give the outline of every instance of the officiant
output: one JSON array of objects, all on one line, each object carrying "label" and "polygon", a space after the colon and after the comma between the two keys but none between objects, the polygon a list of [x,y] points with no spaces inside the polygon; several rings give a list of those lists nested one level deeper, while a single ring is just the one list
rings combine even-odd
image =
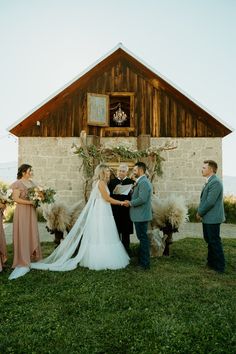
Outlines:
[{"label": "officiant", "polygon": [[[124,164],[120,164],[117,170],[117,177],[111,179],[108,185],[110,192],[110,196],[115,199],[122,200],[120,201],[127,200],[131,200],[131,192],[134,182],[135,181],[127,176],[129,170],[128,165]],[[133,224],[130,218],[129,212],[129,208],[122,207],[120,206],[112,205],[112,209],[117,228],[122,242],[128,254],[130,255],[130,236],[133,232]]]}]

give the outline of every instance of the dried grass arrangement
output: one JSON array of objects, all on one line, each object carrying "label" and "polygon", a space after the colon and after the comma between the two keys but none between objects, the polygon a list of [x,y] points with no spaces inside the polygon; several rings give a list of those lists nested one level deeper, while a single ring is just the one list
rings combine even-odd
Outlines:
[{"label": "dried grass arrangement", "polygon": [[82,210],[84,206],[84,201],[80,201],[68,208],[64,203],[55,203],[48,205],[43,206],[42,209],[43,215],[46,221],[46,228],[48,232],[55,235],[54,244],[59,245],[61,241],[64,237],[64,233],[69,232],[77,219]]},{"label": "dried grass arrangement", "polygon": [[169,255],[169,246],[173,241],[172,237],[173,233],[177,232],[182,225],[188,221],[188,209],[185,202],[184,197],[171,195],[167,199],[162,200],[155,195],[153,195],[152,200],[153,219],[151,223],[151,229],[154,230],[157,228],[163,232],[162,242],[165,246],[163,251],[163,255]]},{"label": "dried grass arrangement", "polygon": [[[156,257],[164,255],[169,255],[169,247],[172,242],[172,234],[178,231],[179,227],[183,225],[188,219],[188,210],[182,197],[177,197],[172,195],[168,198],[164,200],[159,199],[157,196],[153,195],[152,200],[153,218],[148,233],[150,241],[151,252],[151,256]],[[84,206],[84,201],[82,200],[70,207],[68,207],[62,203],[56,203],[43,206],[43,215],[46,220],[46,227],[49,233],[56,235],[54,242],[58,245],[64,237],[65,233],[68,233],[74,224],[82,210]]]}]

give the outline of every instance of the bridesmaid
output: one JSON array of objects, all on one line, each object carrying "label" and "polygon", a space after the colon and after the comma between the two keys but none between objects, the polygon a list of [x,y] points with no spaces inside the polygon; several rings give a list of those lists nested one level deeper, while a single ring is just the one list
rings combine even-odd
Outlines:
[{"label": "bridesmaid", "polygon": [[5,261],[6,263],[7,257],[7,253],[6,244],[5,235],[3,227],[3,211],[5,208],[5,204],[4,204],[0,202],[0,273],[3,269]]},{"label": "bridesmaid", "polygon": [[14,279],[25,274],[30,270],[29,268],[31,261],[36,261],[42,258],[38,227],[36,211],[33,201],[27,200],[27,193],[28,189],[36,186],[31,179],[33,174],[31,165],[23,164],[18,168],[17,181],[12,184],[10,188],[13,190],[13,199],[16,204],[13,221],[13,238],[14,256],[12,268],[16,268],[10,275],[9,279]]}]

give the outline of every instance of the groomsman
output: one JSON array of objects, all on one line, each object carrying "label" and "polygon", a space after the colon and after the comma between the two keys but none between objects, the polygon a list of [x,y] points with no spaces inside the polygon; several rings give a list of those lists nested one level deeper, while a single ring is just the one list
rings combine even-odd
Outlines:
[{"label": "groomsman", "polygon": [[[130,255],[130,236],[133,232],[133,224],[130,218],[129,209],[115,205],[112,205],[112,209],[117,228],[122,242],[128,254]],[[117,171],[117,177],[109,181],[108,187],[110,191],[110,196],[115,199],[122,201],[131,199],[131,192],[126,192],[125,191],[125,186],[124,188],[123,195],[121,189],[119,193],[118,185],[127,186],[127,191],[129,190],[134,183],[134,181],[127,176],[129,168],[126,164],[120,164]]]},{"label": "groomsman", "polygon": [[136,179],[136,183],[133,190],[131,201],[126,201],[125,206],[130,206],[130,215],[131,219],[134,223],[136,231],[137,237],[140,242],[139,265],[143,271],[150,268],[150,249],[149,241],[147,233],[148,226],[148,222],[152,220],[151,195],[152,197],[152,186],[149,180],[145,174],[146,170],[146,165],[142,162],[137,162],[134,167],[133,174]]},{"label": "groomsman", "polygon": [[218,167],[216,162],[212,160],[205,160],[202,169],[202,173],[203,177],[206,177],[206,183],[201,193],[200,202],[196,216],[198,220],[202,220],[203,234],[205,240],[208,245],[208,249],[207,266],[212,269],[220,273],[224,272],[225,266],[225,261],[223,249],[220,236],[220,225],[225,219],[223,201],[223,186],[221,181],[216,175],[217,169]]}]

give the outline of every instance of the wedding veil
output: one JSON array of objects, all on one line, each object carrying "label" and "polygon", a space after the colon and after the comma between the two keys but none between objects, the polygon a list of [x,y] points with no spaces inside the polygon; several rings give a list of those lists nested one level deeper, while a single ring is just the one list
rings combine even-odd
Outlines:
[{"label": "wedding veil", "polygon": [[[88,201],[74,225],[64,240],[60,244],[52,253],[51,255],[41,261],[29,264],[31,269],[47,270],[58,271],[67,271],[75,269],[82,258],[86,249],[89,239],[92,235],[86,235],[86,239],[80,244],[79,250],[76,255],[76,251],[83,236],[86,225],[90,221],[90,215],[93,209],[94,204],[98,190],[98,181],[92,190]],[[10,275],[9,279],[15,279],[27,273],[30,269],[27,267],[16,267],[14,271]]]}]

